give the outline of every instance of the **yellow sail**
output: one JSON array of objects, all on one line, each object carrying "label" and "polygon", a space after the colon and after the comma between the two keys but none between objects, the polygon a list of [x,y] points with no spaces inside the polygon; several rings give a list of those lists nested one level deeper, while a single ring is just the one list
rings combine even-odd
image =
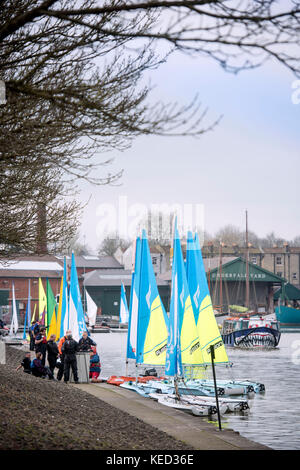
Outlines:
[{"label": "yellow sail", "polygon": [[210,295],[207,295],[201,303],[200,307],[198,320],[197,325],[198,333],[200,341],[201,347],[204,363],[209,364],[211,363],[211,358],[209,349],[212,344],[214,345],[215,353],[215,363],[227,363],[229,362],[227,354],[214,314]]},{"label": "yellow sail", "polygon": [[33,314],[31,320],[31,324],[32,324],[36,321],[38,320],[35,318],[36,314],[36,305],[38,304],[34,304],[34,309]]},{"label": "yellow sail", "polygon": [[166,358],[166,352],[168,333],[165,320],[160,298],[158,295],[154,300],[151,305],[151,311],[149,323],[145,339],[144,348],[144,363],[154,365],[164,365]]},{"label": "yellow sail", "polygon": [[181,356],[183,365],[203,365],[203,358],[199,338],[197,327],[195,321],[194,313],[192,307],[190,295],[186,299],[183,320],[181,331]]},{"label": "yellow sail", "polygon": [[[47,307],[47,299],[46,295],[41,278],[39,278],[39,321],[40,319],[41,321],[44,311],[46,315]],[[45,317],[45,321],[46,323],[46,319]]]},{"label": "yellow sail", "polygon": [[48,333],[47,334],[47,339],[48,341],[50,337],[53,333],[57,338],[57,327],[56,314],[56,310],[54,306],[54,309],[52,313],[51,321]]},{"label": "yellow sail", "polygon": [[58,309],[57,313],[56,326],[56,339],[57,341],[60,339],[61,323],[62,317],[61,319],[62,313],[62,307],[63,289],[63,277],[61,280],[60,292]]}]

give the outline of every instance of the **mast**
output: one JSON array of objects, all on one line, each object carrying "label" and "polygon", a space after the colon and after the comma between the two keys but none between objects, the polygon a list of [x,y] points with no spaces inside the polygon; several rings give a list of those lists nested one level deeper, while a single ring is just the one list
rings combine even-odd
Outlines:
[{"label": "mast", "polygon": [[223,292],[222,275],[222,249],[224,245],[224,243],[222,242],[220,242],[220,248],[219,265],[220,287],[220,313],[223,313]]},{"label": "mast", "polygon": [[248,309],[249,307],[249,250],[248,231],[248,212],[246,209],[246,296],[245,305]]}]

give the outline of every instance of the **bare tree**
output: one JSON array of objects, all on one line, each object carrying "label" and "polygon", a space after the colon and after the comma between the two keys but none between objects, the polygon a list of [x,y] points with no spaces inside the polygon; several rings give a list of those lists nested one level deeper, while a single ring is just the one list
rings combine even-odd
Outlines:
[{"label": "bare tree", "polygon": [[121,248],[123,252],[124,251],[129,247],[132,242],[131,240],[126,240],[120,237],[118,233],[113,233],[115,234],[108,234],[102,241],[98,249],[98,254],[101,255],[106,255],[113,256],[116,252],[118,248]]},{"label": "bare tree", "polygon": [[[198,99],[182,106],[175,103],[150,103],[151,86],[141,84],[145,73],[157,67],[175,50],[207,56],[220,63],[224,69],[235,72],[260,65],[269,59],[275,59],[297,75],[299,71],[299,33],[300,5],[298,0],[290,3],[271,0],[252,0],[227,2],[214,0],[187,1],[107,1],[99,5],[95,0],[81,0],[75,5],[67,0],[3,0],[0,4],[0,71],[7,88],[7,104],[0,106],[0,149],[1,175],[9,181],[7,194],[2,184],[1,221],[0,231],[5,253],[9,246],[19,249],[32,249],[33,234],[24,231],[21,238],[21,219],[24,227],[37,225],[29,214],[37,214],[35,207],[43,205],[47,208],[48,225],[60,218],[55,198],[60,197],[61,205],[67,183],[79,177],[101,184],[112,183],[121,176],[123,170],[113,175],[103,172],[100,177],[94,171],[97,164],[106,167],[112,159],[102,157],[103,152],[128,148],[135,137],[143,134],[200,136],[214,127],[217,122],[203,123],[206,113]],[[42,191],[38,194],[33,182],[45,181],[45,171],[48,175],[44,193],[50,181],[57,190],[44,196],[45,201],[40,202]],[[66,219],[76,208],[73,202],[73,206],[61,207],[61,213]],[[158,54],[158,43],[167,43],[167,49],[163,55]],[[13,222],[14,218],[19,236],[17,241],[13,236]],[[12,182],[14,178],[18,178],[14,193]],[[21,177],[31,172],[31,180]],[[18,192],[24,195],[24,201],[18,199]],[[6,219],[9,206],[10,220]]]},{"label": "bare tree", "polygon": [[6,164],[4,169],[0,163],[0,175],[1,179],[0,194],[0,219],[1,223],[0,238],[0,258],[6,259],[18,253],[43,253],[48,250],[47,246],[52,247],[53,251],[65,249],[67,245],[67,240],[72,237],[78,226],[77,216],[81,206],[73,200],[66,199],[66,190],[63,184],[59,182],[58,177],[49,171],[41,172],[39,166],[37,172],[35,167],[25,167],[23,163],[19,166],[15,164],[10,167]]},{"label": "bare tree", "polygon": [[261,65],[271,57],[288,67],[291,71],[298,74],[300,69],[299,60],[299,33],[300,5],[299,1],[249,0],[226,2],[219,0],[169,0],[129,1],[119,0],[107,1],[101,4],[91,1],[80,3],[76,9],[67,2],[56,0],[47,0],[34,5],[25,12],[19,12],[14,16],[12,24],[6,26],[0,33],[0,39],[18,31],[25,23],[45,17],[59,19],[67,25],[72,24],[94,32],[109,43],[111,47],[135,38],[162,40],[169,43],[173,47],[189,53],[196,52],[214,59],[227,70],[236,72],[242,69],[255,67]]},{"label": "bare tree", "polygon": [[80,255],[80,256],[84,255],[88,255],[90,252],[90,248],[84,243],[80,242],[79,237],[80,239],[80,234],[78,230],[77,231],[73,237],[72,237],[67,240],[68,244],[67,250],[63,250],[65,251],[60,254],[66,254],[71,255],[73,251],[75,255]]}]

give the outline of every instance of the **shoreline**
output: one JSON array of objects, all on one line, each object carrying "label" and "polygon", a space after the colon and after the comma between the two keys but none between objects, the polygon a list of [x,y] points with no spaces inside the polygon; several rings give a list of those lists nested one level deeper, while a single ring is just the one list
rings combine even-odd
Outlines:
[{"label": "shoreline", "polygon": [[6,365],[0,365],[0,404],[1,408],[0,429],[0,450],[7,450],[163,450],[181,451],[214,450],[271,450],[270,448],[249,440],[233,430],[225,429],[221,432],[211,423],[179,411],[164,406],[130,391],[106,384],[69,384],[37,378],[20,371],[14,371],[24,356],[24,349],[6,346]]}]

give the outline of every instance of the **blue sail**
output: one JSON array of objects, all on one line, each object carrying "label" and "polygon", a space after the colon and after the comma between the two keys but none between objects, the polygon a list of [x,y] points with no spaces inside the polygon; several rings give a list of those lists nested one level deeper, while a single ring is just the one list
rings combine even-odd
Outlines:
[{"label": "blue sail", "polygon": [[134,270],[132,274],[131,293],[130,298],[129,317],[128,326],[127,347],[127,351],[126,355],[127,359],[136,359],[137,337],[138,310],[139,289],[140,277],[141,245],[141,241],[139,237],[137,237],[136,241]]},{"label": "blue sail", "polygon": [[76,267],[74,253],[72,253],[71,271],[70,282],[69,305],[69,328],[72,332],[73,338],[78,341],[84,331],[87,331],[86,322],[85,324],[84,314],[79,285]]},{"label": "blue sail", "polygon": [[183,259],[177,226],[175,226],[173,249],[172,280],[172,286],[170,310],[169,325],[169,333],[165,374],[169,376],[183,376],[183,365],[193,366],[194,365],[201,365],[203,361],[197,329],[187,281],[185,267]]},{"label": "blue sail", "polygon": [[[206,280],[206,276],[202,259],[201,250],[200,255],[197,249],[192,232],[188,231],[187,241],[186,264],[185,266],[188,284],[191,297],[196,324],[198,323],[199,314],[200,308],[200,295],[203,299],[207,294],[205,286],[204,277]],[[200,293],[200,285],[201,287],[201,296]]]},{"label": "blue sail", "polygon": [[62,297],[60,300],[61,307],[59,306],[60,313],[59,314],[60,317],[58,321],[58,324],[60,324],[60,331],[59,338],[62,338],[65,334],[66,332],[69,328],[69,322],[68,301],[68,289],[67,274],[66,257],[64,257],[64,263],[62,292]]},{"label": "blue sail", "polygon": [[141,364],[158,365],[165,365],[166,351],[168,335],[168,318],[159,294],[155,277],[147,236],[144,229],[142,233],[141,254],[141,270],[139,290],[138,315],[137,353],[137,363]]},{"label": "blue sail", "polygon": [[186,268],[187,276],[194,312],[204,363],[207,364],[211,363],[210,346],[214,346],[215,352],[215,363],[229,363],[225,347],[215,317],[207,281],[205,269],[202,256],[198,234],[196,233],[194,240],[190,231],[188,234],[187,247]]},{"label": "blue sail", "polygon": [[123,282],[121,285],[120,305],[120,312],[119,319],[120,323],[128,323],[129,316],[129,312],[127,302],[125,290]]}]

